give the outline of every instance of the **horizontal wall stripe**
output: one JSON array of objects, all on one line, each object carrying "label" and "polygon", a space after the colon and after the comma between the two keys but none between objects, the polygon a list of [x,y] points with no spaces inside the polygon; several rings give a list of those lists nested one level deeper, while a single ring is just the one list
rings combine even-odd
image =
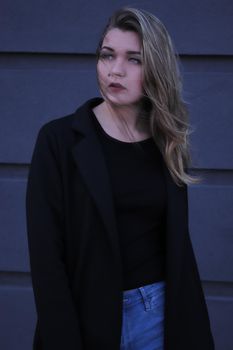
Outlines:
[{"label": "horizontal wall stripe", "polygon": [[[201,180],[201,185],[210,186],[233,186],[233,169],[209,169],[193,168],[189,168],[189,173],[200,178]],[[189,185],[190,187],[193,186],[195,187],[197,185]]]},{"label": "horizontal wall stripe", "polygon": [[233,73],[233,56],[213,55],[180,55],[181,67],[181,71],[183,72],[192,73],[201,72],[205,73],[209,72],[218,73],[216,72],[223,73]]},{"label": "horizontal wall stripe", "polygon": [[31,280],[31,276],[29,272],[25,272],[9,271],[0,271],[0,289],[4,287],[14,287],[12,286],[21,287],[27,287],[31,288],[32,285]]},{"label": "horizontal wall stripe", "polygon": [[[95,67],[96,61],[96,56],[93,54],[68,54],[32,53],[2,53],[0,55],[0,69],[17,69],[32,70],[30,69],[38,70],[42,69],[75,70],[87,69],[88,70]],[[181,64],[181,68],[182,72],[212,72],[233,73],[233,56],[215,55],[179,55],[179,59]]]},{"label": "horizontal wall stripe", "polygon": [[[233,282],[214,281],[210,281],[202,280],[202,284],[203,290],[207,300],[218,300],[218,298],[227,298],[223,300],[231,300],[233,297]],[[31,276],[30,272],[6,271],[0,271],[0,289],[3,288],[14,287],[21,288],[27,287],[32,288]]]},{"label": "horizontal wall stripe", "polygon": [[233,296],[209,296],[205,298],[206,300],[210,302],[210,301],[213,302],[220,302],[233,304]]},{"label": "horizontal wall stripe", "polygon": [[[14,0],[2,0],[1,5],[2,20],[0,24],[1,39],[0,44],[0,51],[15,52],[51,52],[74,53],[93,53],[96,47],[107,20],[114,10],[125,5],[125,1],[119,0],[101,0],[101,6],[95,6],[90,2],[83,2],[72,0],[68,2],[51,0],[48,2],[44,0],[35,3],[28,0],[22,2]],[[179,53],[210,54],[233,54],[233,39],[232,29],[233,5],[231,0],[214,1],[208,0],[203,1],[183,0],[167,0],[165,5],[163,1],[141,1],[137,0],[133,2],[133,6],[145,9],[157,15],[164,23],[171,34]]]},{"label": "horizontal wall stripe", "polygon": [[[193,168],[189,167],[189,174],[199,177],[201,181],[200,185],[211,186],[233,186],[233,169],[207,169]],[[26,183],[28,174],[30,163],[26,164],[18,163],[0,163],[0,180],[7,180],[11,181],[18,180],[24,180]],[[189,187],[194,187],[197,185],[189,185]]]},{"label": "horizontal wall stripe", "polygon": [[6,164],[0,163],[0,181],[3,180],[10,180],[8,181],[17,180],[22,180],[27,181],[27,179],[29,168],[29,164],[18,164],[10,163]]},{"label": "horizontal wall stripe", "polygon": [[226,282],[220,281],[210,281],[202,280],[202,286],[205,294],[207,297],[226,297],[233,298],[233,282],[227,281]]},{"label": "horizontal wall stripe", "polygon": [[[90,70],[92,65],[94,67],[96,60],[96,56],[92,54],[66,54],[34,53],[33,54],[27,53],[0,53],[0,69],[20,69],[29,70],[34,69],[38,70],[42,69],[57,70],[81,70],[83,69]],[[228,59],[223,58],[224,62]]]}]

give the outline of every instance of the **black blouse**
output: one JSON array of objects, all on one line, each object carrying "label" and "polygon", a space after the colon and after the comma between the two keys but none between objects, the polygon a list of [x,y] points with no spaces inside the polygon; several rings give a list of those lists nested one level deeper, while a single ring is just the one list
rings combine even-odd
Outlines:
[{"label": "black blouse", "polygon": [[165,237],[166,215],[166,187],[162,169],[162,156],[153,139],[149,138],[138,142],[124,142],[114,138],[106,133],[93,113],[93,120],[102,146],[110,176],[110,180],[112,187],[119,237],[123,267],[123,286],[124,290],[131,289],[165,279]]}]

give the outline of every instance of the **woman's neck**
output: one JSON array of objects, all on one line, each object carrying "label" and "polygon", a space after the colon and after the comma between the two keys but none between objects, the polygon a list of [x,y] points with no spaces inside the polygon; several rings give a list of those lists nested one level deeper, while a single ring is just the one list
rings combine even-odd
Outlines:
[{"label": "woman's neck", "polygon": [[136,106],[118,106],[112,105],[105,101],[93,109],[93,111],[105,131],[114,137],[122,139],[122,141],[139,141],[148,137],[151,136],[147,128],[143,127],[139,122],[139,108]]},{"label": "woman's neck", "polygon": [[105,101],[103,103],[102,109],[104,113],[109,117],[107,118],[112,118],[114,122],[121,126],[122,122],[128,126],[132,131],[136,129],[137,127],[137,122],[139,111],[139,110],[138,106],[119,106],[112,104],[109,103]]}]

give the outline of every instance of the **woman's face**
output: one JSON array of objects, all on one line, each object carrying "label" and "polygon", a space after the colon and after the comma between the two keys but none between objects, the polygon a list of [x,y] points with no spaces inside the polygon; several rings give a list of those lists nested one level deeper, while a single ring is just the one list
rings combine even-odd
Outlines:
[{"label": "woman's face", "polygon": [[108,31],[103,41],[97,66],[97,72],[100,89],[106,101],[119,106],[125,106],[134,105],[138,103],[142,96],[143,91],[142,84],[142,56],[140,39],[137,33],[130,31],[123,31],[117,28],[115,28]]}]

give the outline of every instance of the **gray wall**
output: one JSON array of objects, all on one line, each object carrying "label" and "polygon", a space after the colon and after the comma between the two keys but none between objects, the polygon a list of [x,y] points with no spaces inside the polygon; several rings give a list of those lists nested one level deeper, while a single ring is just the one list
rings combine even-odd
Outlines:
[{"label": "gray wall", "polygon": [[[0,350],[30,350],[35,322],[35,309],[31,287],[27,247],[25,217],[25,191],[29,164],[36,136],[40,126],[48,120],[74,111],[81,102],[98,94],[95,76],[95,47],[107,18],[113,10],[125,4],[121,1],[112,1],[102,0],[98,2],[78,1],[46,0],[0,0],[0,207]],[[233,348],[232,324],[233,320],[233,159],[232,155],[233,143],[232,133],[233,93],[233,0],[159,0],[157,1],[135,1],[127,4],[153,12],[164,22],[173,37],[183,65],[185,97],[189,103],[191,122],[195,130],[191,139],[193,162],[192,172],[202,175],[204,180],[201,185],[189,186],[190,232],[196,255],[210,315],[217,350],[229,350]]]}]

